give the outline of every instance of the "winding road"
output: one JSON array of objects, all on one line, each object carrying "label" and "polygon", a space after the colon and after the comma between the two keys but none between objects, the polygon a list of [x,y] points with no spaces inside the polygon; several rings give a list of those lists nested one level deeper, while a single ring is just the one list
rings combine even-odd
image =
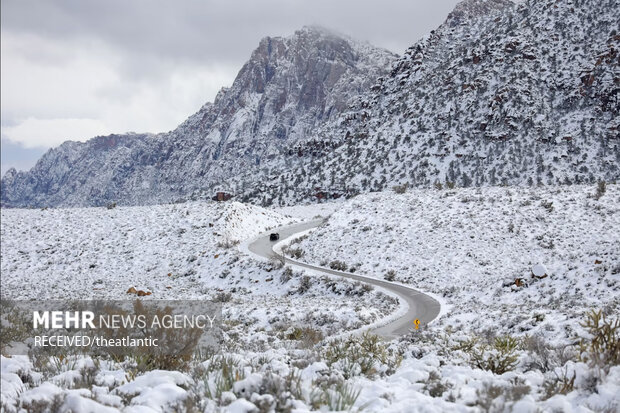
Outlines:
[{"label": "winding road", "polygon": [[[400,317],[380,327],[376,328],[372,332],[387,339],[391,339],[405,335],[411,330],[415,328],[414,320],[420,320],[420,329],[437,317],[440,311],[440,305],[437,300],[421,292],[410,287],[382,280],[326,268],[309,264],[286,257],[285,259],[288,264],[328,274],[340,276],[362,282],[385,289],[399,296],[408,306],[407,312]],[[303,232],[317,227],[323,223],[324,219],[316,219],[311,221],[275,229],[260,236],[248,245],[250,252],[268,259],[273,257],[277,254],[272,250],[275,243],[269,240],[270,233],[275,232],[280,233],[280,240],[286,239]]]}]

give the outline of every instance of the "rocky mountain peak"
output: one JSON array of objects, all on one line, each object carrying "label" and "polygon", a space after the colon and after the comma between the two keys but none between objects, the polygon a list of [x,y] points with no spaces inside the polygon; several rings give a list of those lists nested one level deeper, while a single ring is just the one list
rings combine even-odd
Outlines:
[{"label": "rocky mountain peak", "polygon": [[61,146],[46,153],[34,169],[2,180],[2,204],[8,206],[84,206],[101,205],[111,201],[127,204],[171,202],[181,197],[209,193],[233,176],[258,170],[265,163],[281,159],[300,143],[316,138],[316,132],[328,122],[336,120],[347,106],[349,100],[368,90],[379,76],[386,74],[396,55],[382,49],[357,42],[318,26],[307,26],[286,37],[264,37],[239,72],[232,85],[219,91],[213,103],[207,103],[172,132],[153,136],[119,136],[99,137],[72,147]]},{"label": "rocky mountain peak", "polygon": [[445,22],[451,27],[457,26],[487,15],[494,12],[504,10],[514,6],[513,2],[509,0],[463,0],[455,6],[454,10],[449,14]]}]

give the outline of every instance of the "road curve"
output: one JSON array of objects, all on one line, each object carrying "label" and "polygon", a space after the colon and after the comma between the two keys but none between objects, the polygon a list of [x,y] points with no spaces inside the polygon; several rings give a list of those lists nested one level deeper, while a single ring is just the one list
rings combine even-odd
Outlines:
[{"label": "road curve", "polygon": [[[410,287],[351,273],[343,272],[321,267],[294,260],[287,257],[286,262],[293,265],[333,275],[340,276],[383,288],[397,295],[408,304],[408,310],[404,315],[372,331],[374,333],[388,339],[406,335],[411,329],[415,328],[414,320],[419,319],[421,324],[418,328],[422,329],[439,315],[440,305],[437,300],[421,292]],[[273,232],[279,233],[281,241],[294,235],[319,226],[325,220],[317,219],[290,226],[278,228],[263,234],[248,245],[248,249],[253,253],[265,258],[272,258],[277,254],[272,250],[275,243],[269,240],[269,234]]]}]

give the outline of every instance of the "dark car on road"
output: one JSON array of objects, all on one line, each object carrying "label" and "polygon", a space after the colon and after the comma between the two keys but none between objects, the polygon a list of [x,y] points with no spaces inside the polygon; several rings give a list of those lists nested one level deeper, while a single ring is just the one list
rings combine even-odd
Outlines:
[{"label": "dark car on road", "polygon": [[280,237],[278,233],[271,233],[270,236],[270,241],[275,241],[279,240]]}]

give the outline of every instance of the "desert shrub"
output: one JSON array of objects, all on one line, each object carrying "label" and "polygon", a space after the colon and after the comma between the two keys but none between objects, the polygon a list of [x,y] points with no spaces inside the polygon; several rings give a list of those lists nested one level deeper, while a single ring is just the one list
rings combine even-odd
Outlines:
[{"label": "desert shrub", "polygon": [[350,411],[360,394],[360,390],[348,383],[337,373],[331,372],[331,374],[320,377],[312,383],[313,389],[309,396],[309,403],[313,410],[323,410],[322,407],[326,406],[329,411]]},{"label": "desert shrub", "polygon": [[229,249],[239,244],[239,241],[237,240],[232,240],[228,238],[225,238],[217,243],[216,245],[218,248]]},{"label": "desert shrub", "polygon": [[384,277],[385,280],[391,282],[395,280],[396,276],[396,271],[392,270],[388,270],[390,271],[387,271]]},{"label": "desert shrub", "polygon": [[399,349],[395,349],[380,341],[379,337],[373,334],[367,332],[360,336],[356,336],[352,335],[345,339],[341,339],[333,340],[323,348],[322,358],[326,361],[328,365],[338,366],[346,378],[361,375],[372,377],[380,373],[391,374],[400,364],[402,360],[402,351]]},{"label": "desert shrub", "polygon": [[245,378],[245,371],[239,360],[231,356],[218,354],[212,356],[209,360],[203,363],[196,368],[193,375],[196,379],[201,381],[204,387],[204,395],[209,399],[219,401],[223,392],[230,391],[233,387],[234,383]]},{"label": "desert shrub", "polygon": [[286,267],[282,272],[281,276],[280,277],[280,281],[283,285],[284,284],[291,280],[292,276],[293,276],[293,272],[292,268],[288,267]]},{"label": "desert shrub", "polygon": [[12,343],[20,343],[25,341],[31,335],[31,316],[17,306],[13,305],[8,301],[2,300],[0,303],[0,315],[2,318],[2,334],[0,340],[0,353],[4,355],[6,354],[6,346]]},{"label": "desert shrub", "polygon": [[576,377],[576,373],[574,370],[571,375],[568,371],[568,367],[563,368],[560,372],[554,371],[554,376],[551,378],[544,381],[543,384],[544,393],[542,398],[545,400],[550,398],[558,394],[562,394],[565,395],[569,393],[574,390],[574,386]]},{"label": "desert shrub", "polygon": [[227,292],[222,291],[217,293],[213,299],[214,302],[226,303],[231,301],[232,299],[232,294],[229,292]]},{"label": "desert shrub", "polygon": [[258,407],[261,412],[264,411],[291,412],[294,408],[293,400],[301,400],[303,396],[302,390],[301,373],[297,370],[292,369],[287,376],[282,377],[270,371],[266,372],[262,379],[260,390],[260,395],[270,395],[272,398],[266,398],[252,399],[252,402]]},{"label": "desert shrub", "polygon": [[309,327],[294,327],[286,336],[287,340],[292,340],[299,341],[303,348],[310,348],[323,339],[323,334],[320,329],[316,329]]},{"label": "desert shrub", "polygon": [[594,198],[598,200],[599,199],[605,194],[606,190],[606,182],[604,181],[598,181],[596,192]]},{"label": "desert shrub", "polygon": [[402,194],[406,192],[408,188],[409,184],[407,183],[405,183],[405,184],[393,186],[393,191],[397,194]]},{"label": "desert shrub", "polygon": [[312,281],[310,277],[305,275],[301,278],[297,291],[298,294],[304,294],[309,290],[312,285]]},{"label": "desert shrub", "polygon": [[346,271],[348,267],[347,264],[341,261],[337,260],[334,260],[329,263],[329,268],[339,271]]},{"label": "desert shrub", "polygon": [[549,213],[553,212],[554,209],[553,202],[542,200],[540,204],[542,207],[546,209]]},{"label": "desert shrub", "polygon": [[272,269],[279,269],[283,268],[286,263],[286,259],[284,255],[278,253],[274,253],[270,259],[270,264],[271,262]]},{"label": "desert shrub", "polygon": [[298,247],[294,248],[288,247],[284,249],[283,248],[283,252],[295,259],[300,259],[305,255],[305,251],[302,248]]},{"label": "desert shrub", "polygon": [[580,359],[592,366],[598,367],[608,371],[610,367],[620,364],[620,319],[611,320],[607,320],[600,310],[599,311],[591,310],[586,316],[585,320],[581,324],[589,334],[591,338],[580,340]]},{"label": "desert shrub", "polygon": [[501,386],[492,384],[492,383],[485,382],[482,388],[476,391],[477,398],[476,402],[484,412],[499,411],[502,406],[499,406],[498,399],[502,396],[503,392],[503,388]]},{"label": "desert shrub", "polygon": [[111,202],[106,205],[106,207],[108,210],[116,208],[117,204],[116,202]]},{"label": "desert shrub", "polygon": [[529,386],[525,385],[523,380],[519,378],[515,378],[509,386],[502,386],[487,382],[483,383],[483,388],[476,391],[477,397],[476,404],[485,412],[499,412],[510,411],[510,403],[520,400],[531,392],[531,388]]},{"label": "desert shrub", "polygon": [[481,369],[490,371],[496,374],[502,374],[515,368],[518,362],[517,347],[520,341],[509,336],[496,337],[491,345],[485,344],[475,345],[469,353],[471,361],[473,366]]},{"label": "desert shrub", "polygon": [[39,413],[56,412],[61,411],[61,407],[63,406],[67,393],[61,393],[57,394],[50,399],[35,400],[28,402],[24,402],[20,405],[26,411],[30,413]]},{"label": "desert shrub", "polygon": [[544,373],[552,369],[555,365],[552,348],[548,344],[541,336],[529,336],[523,339],[524,348],[530,355],[527,364],[526,369],[529,370],[537,369]]},{"label": "desert shrub", "polygon": [[429,373],[429,379],[425,383],[423,390],[429,395],[434,398],[442,397],[445,392],[453,387],[451,383],[441,380],[441,375],[436,371],[434,370]]}]

